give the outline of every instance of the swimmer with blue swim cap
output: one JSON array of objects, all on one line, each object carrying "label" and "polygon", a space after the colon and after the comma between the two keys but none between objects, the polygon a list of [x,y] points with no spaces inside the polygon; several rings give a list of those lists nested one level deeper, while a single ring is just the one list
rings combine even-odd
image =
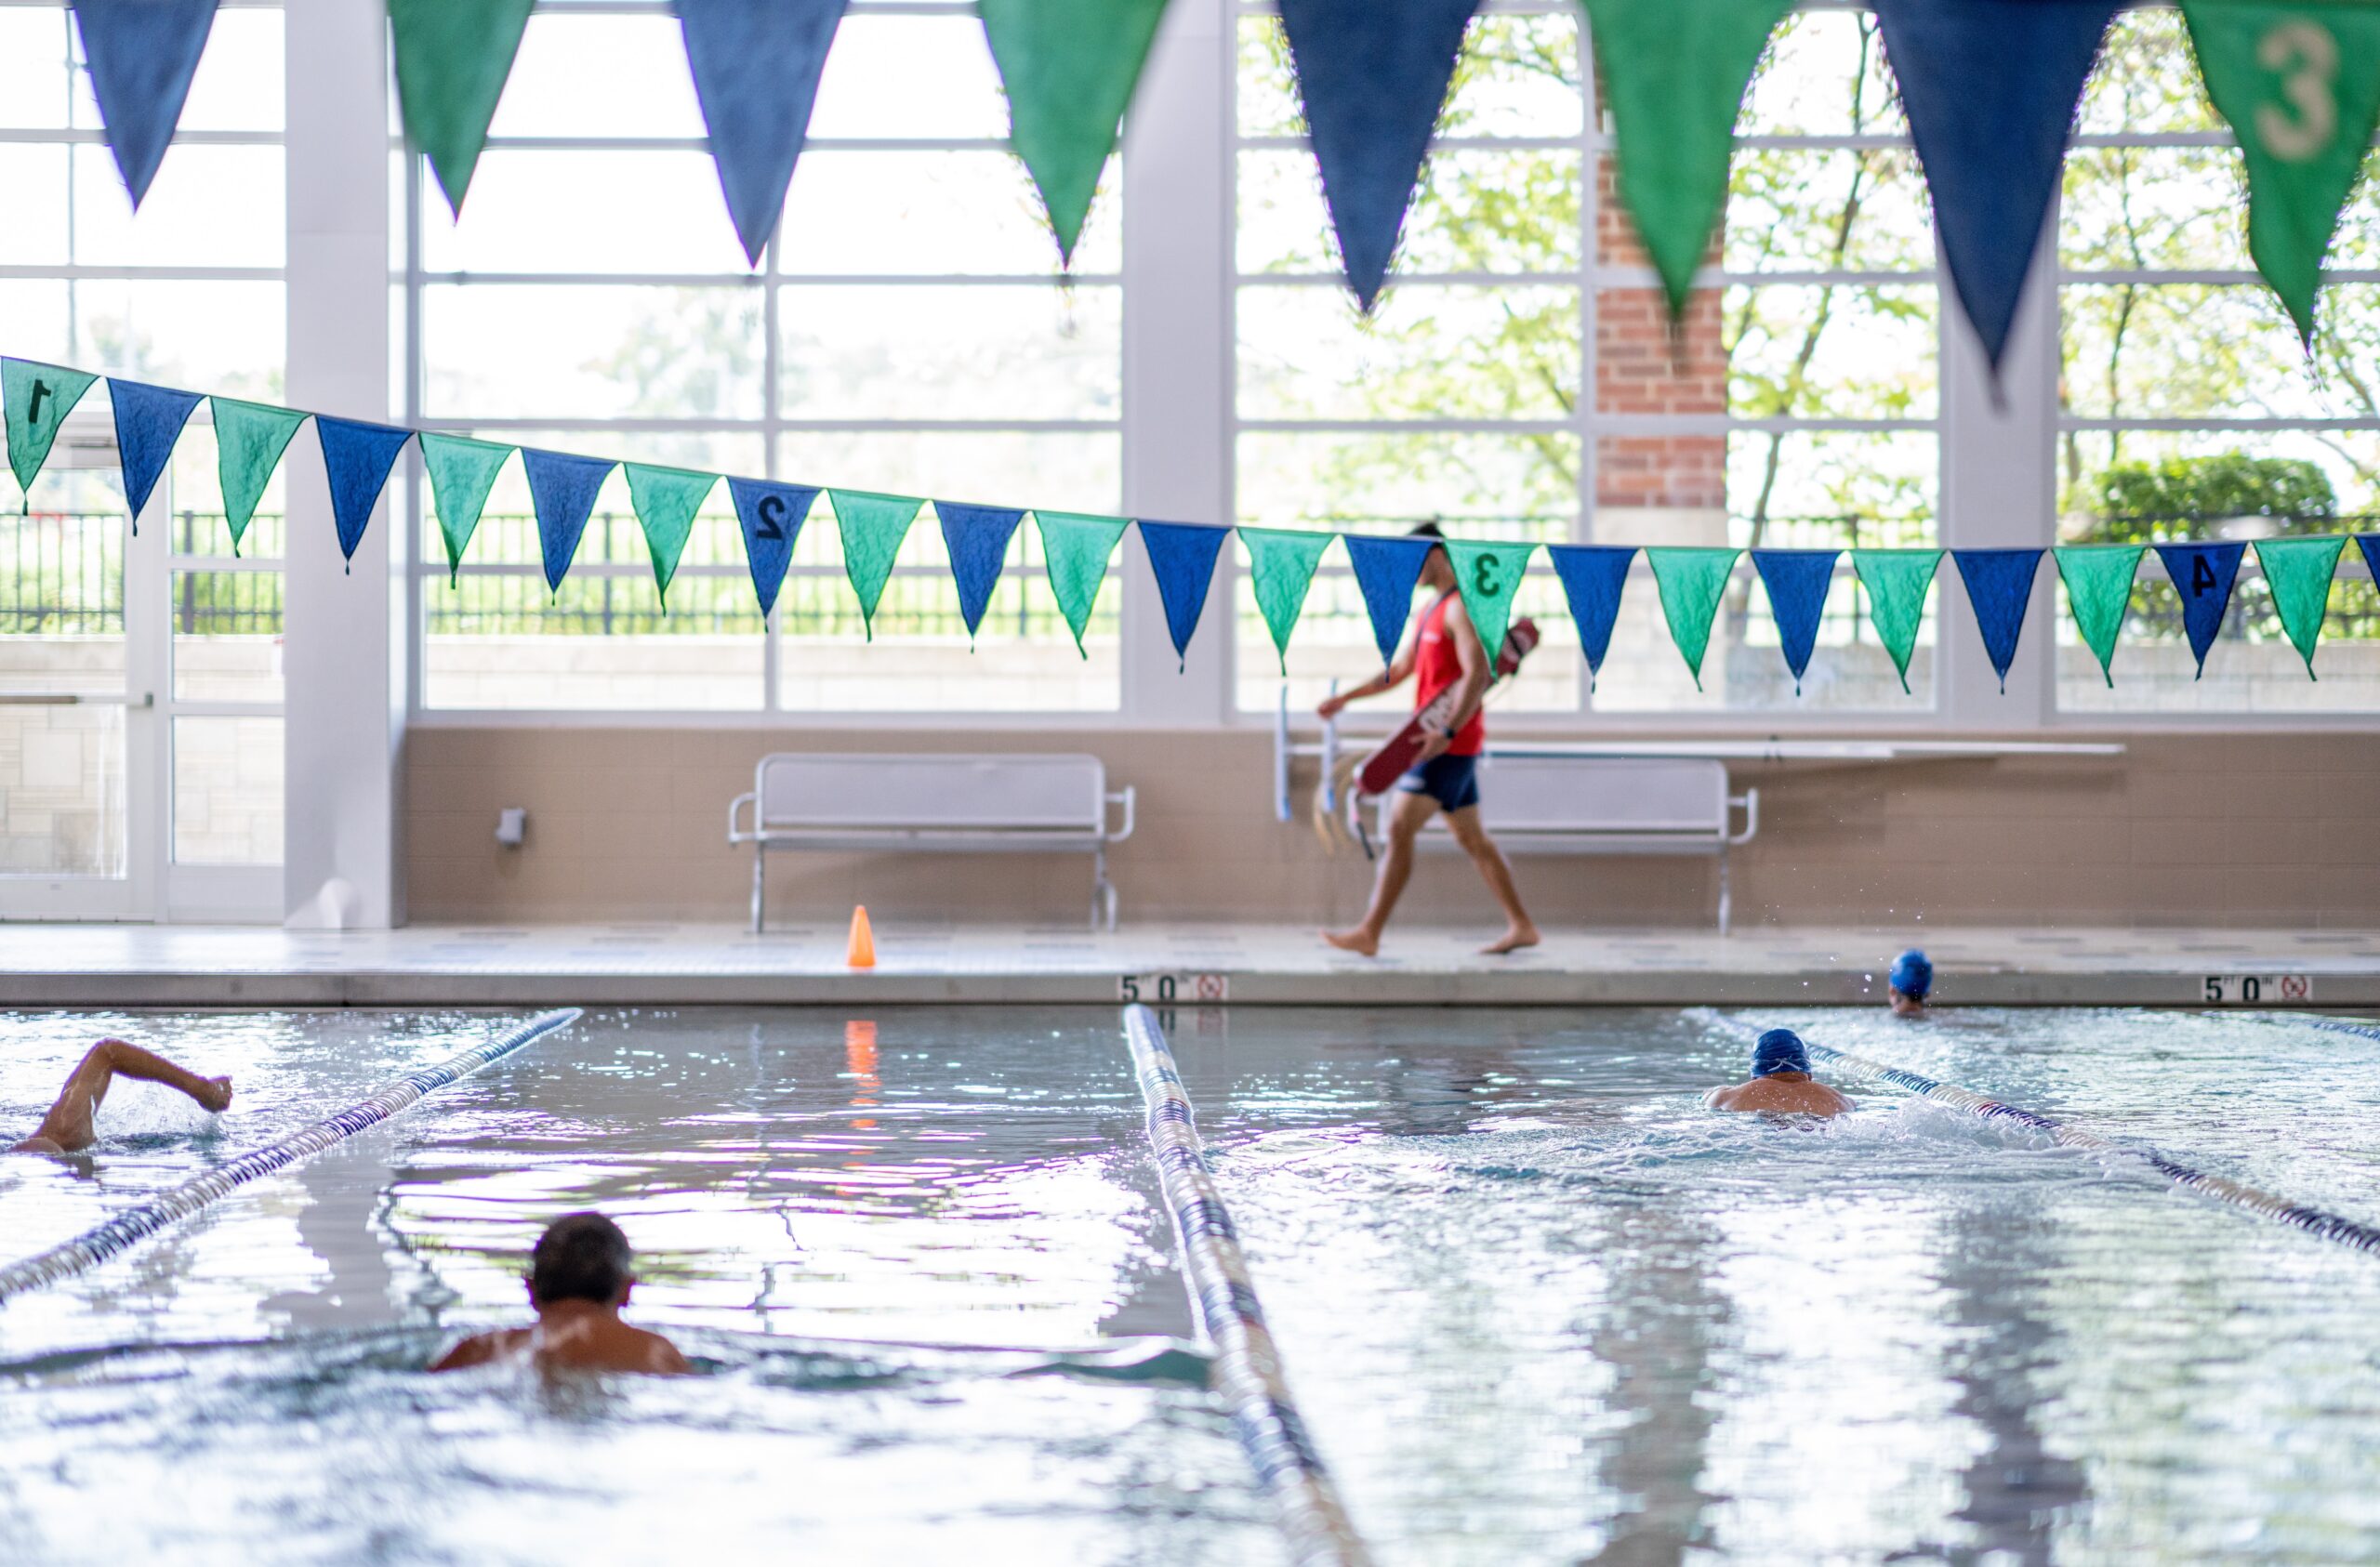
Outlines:
[{"label": "swimmer with blue swim cap", "polygon": [[1898,1017],[1916,1018],[1924,1016],[1934,976],[1934,967],[1924,951],[1912,948],[1903,952],[1894,961],[1888,976],[1888,998],[1891,1010]]},{"label": "swimmer with blue swim cap", "polygon": [[1831,1116],[1852,1109],[1851,1102],[1840,1092],[1813,1079],[1806,1047],[1797,1034],[1781,1027],[1761,1034],[1754,1047],[1750,1081],[1711,1090],[1703,1099],[1707,1106],[1719,1110]]}]

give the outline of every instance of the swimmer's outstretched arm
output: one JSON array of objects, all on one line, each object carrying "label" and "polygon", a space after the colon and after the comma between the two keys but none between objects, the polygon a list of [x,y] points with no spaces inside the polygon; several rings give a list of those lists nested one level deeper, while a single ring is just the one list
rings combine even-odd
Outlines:
[{"label": "swimmer's outstretched arm", "polygon": [[96,1141],[95,1115],[115,1074],[164,1083],[183,1093],[210,1112],[219,1113],[229,1106],[233,1093],[230,1077],[205,1078],[148,1050],[118,1039],[107,1038],[95,1044],[73,1071],[47,1115],[32,1139],[16,1146],[21,1151],[76,1152]]}]

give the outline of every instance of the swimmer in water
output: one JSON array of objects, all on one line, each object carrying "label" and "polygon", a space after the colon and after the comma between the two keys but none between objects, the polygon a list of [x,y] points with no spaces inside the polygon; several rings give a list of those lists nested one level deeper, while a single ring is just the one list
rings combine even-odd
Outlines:
[{"label": "swimmer in water", "polygon": [[1893,1014],[1901,1018],[1922,1018],[1927,1015],[1927,1001],[1934,977],[1933,964],[1922,949],[1910,949],[1899,955],[1893,963],[1888,978],[1888,1002]]},{"label": "swimmer in water", "polygon": [[102,1038],[85,1054],[35,1133],[8,1151],[14,1152],[58,1154],[86,1151],[96,1140],[95,1116],[115,1075],[164,1083],[182,1092],[210,1113],[220,1113],[231,1102],[233,1089],[229,1076],[205,1078],[149,1051],[116,1038]]},{"label": "swimmer in water", "polygon": [[1761,1035],[1755,1047],[1750,1082],[1715,1088],[1704,1095],[1705,1105],[1718,1110],[1835,1116],[1853,1108],[1845,1096],[1812,1078],[1807,1052],[1802,1039],[1787,1029],[1773,1029]]},{"label": "swimmer in water", "polygon": [[465,1339],[430,1368],[436,1373],[527,1358],[541,1370],[577,1370],[684,1375],[693,1369],[681,1352],[664,1337],[625,1324],[619,1315],[635,1282],[631,1248],[618,1225],[597,1212],[579,1212],[555,1219],[536,1244],[525,1283],[538,1319],[535,1326],[479,1335]]}]

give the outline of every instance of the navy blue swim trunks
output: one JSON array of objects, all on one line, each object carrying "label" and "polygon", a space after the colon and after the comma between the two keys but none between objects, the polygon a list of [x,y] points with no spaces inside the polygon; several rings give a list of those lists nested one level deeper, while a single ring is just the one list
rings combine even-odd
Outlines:
[{"label": "navy blue swim trunks", "polygon": [[1478,805],[1480,797],[1476,777],[1476,755],[1441,755],[1405,772],[1399,780],[1398,788],[1403,792],[1426,795],[1449,812]]}]

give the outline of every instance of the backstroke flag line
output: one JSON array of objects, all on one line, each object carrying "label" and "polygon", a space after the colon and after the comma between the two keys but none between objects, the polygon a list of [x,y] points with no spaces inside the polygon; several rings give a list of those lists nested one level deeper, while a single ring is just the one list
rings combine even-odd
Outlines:
[{"label": "backstroke flag line", "polygon": [[1347,534],[1342,538],[1384,668],[1392,664],[1410,613],[1411,602],[1420,574],[1435,542],[1428,536],[1388,536]]},{"label": "backstroke flag line", "polygon": [[2184,0],[2181,8],[2207,91],[2240,143],[2247,176],[2249,248],[2255,266],[2284,304],[2304,345],[2310,349],[2322,263],[2380,123],[2380,7],[2333,4],[2284,4],[2270,0]]},{"label": "backstroke flag line", "polygon": [[1942,550],[1924,548],[1855,549],[1851,552],[1855,572],[1868,598],[1871,622],[1894,664],[1904,694],[1910,693],[1908,668],[1923,622],[1924,602],[1938,568]]},{"label": "backstroke flag line", "polygon": [[1012,122],[1011,144],[1036,184],[1064,263],[1071,258],[1124,116],[1144,66],[1168,0],[978,0],[985,35],[1006,93]]},{"label": "backstroke flag line", "polygon": [[1618,193],[1662,280],[1673,317],[1682,316],[1694,276],[1707,250],[1727,191],[1734,128],[1745,92],[1776,23],[1793,8],[1793,0],[1581,0],[1592,29],[1595,60],[1617,134]]},{"label": "backstroke flag line", "polygon": [[809,125],[819,80],[847,0],[676,0],[688,62],[729,213],[747,258],[756,267],[776,228]]},{"label": "backstroke flag line", "polygon": [[2038,548],[1962,548],[1951,552],[1977,624],[1980,636],[2004,694],[2006,678],[2016,656],[2043,550]]},{"label": "backstroke flag line", "polygon": [[2244,544],[2219,542],[2205,544],[2160,544],[2154,546],[2169,578],[2183,603],[2185,631],[2197,665],[2194,679],[2202,677],[2204,661],[2219,630],[2230,600],[2238,571],[2245,547]]},{"label": "backstroke flag line", "polygon": [[135,208],[139,207],[170,143],[214,21],[218,0],[73,0],[73,7],[107,139]]},{"label": "backstroke flag line", "polygon": [[[521,450],[545,577],[557,598],[615,462],[112,379],[109,385],[121,478],[131,520],[152,498],[199,401],[210,402],[222,507],[235,554],[298,428],[314,418],[337,541],[351,560],[407,441],[418,443],[453,584],[504,463]],[[1319,562],[1333,542],[1344,540],[1377,651],[1392,662],[1430,548],[1442,546],[1482,643],[1501,649],[1535,543],[1355,534],[1251,527],[1237,529],[1250,552],[1251,590],[1283,665]],[[1122,533],[1138,528],[1181,665],[1202,616],[1227,527],[1038,510],[1048,583],[1078,649]],[[868,628],[923,498],[729,478],[759,608],[772,614],[800,530],[821,494],[832,496],[847,579]],[[20,489],[30,491],[73,410],[99,377],[80,370],[0,357],[0,420]],[[1672,639],[1699,686],[1716,614],[1742,551],[1728,547],[1646,547]],[[2345,540],[2336,534],[2260,540],[2254,546],[2278,617],[2309,674]],[[2055,551],[2078,629],[2109,681],[2144,545],[2062,546]],[[1908,690],[1908,668],[1943,550],[1861,548],[1849,553],[1877,633]],[[2043,550],[2020,548],[1952,549],[1985,648],[2005,691]],[[699,513],[721,478],[700,470],[628,463],[625,475],[664,606]],[[1797,690],[1807,676],[1839,550],[1752,551]],[[952,577],[972,638],[980,628],[1025,508],[936,503]],[[1623,546],[1548,546],[1593,676],[1601,674],[1635,548]],[[2154,545],[2183,604],[2185,630],[2202,665],[2222,626],[2246,545],[2217,540]],[[2355,535],[2366,563],[2380,563],[2380,534]]]},{"label": "backstroke flag line", "polygon": [[1606,656],[1635,550],[1635,546],[1548,546],[1547,554],[1562,584],[1579,635],[1582,655],[1590,665],[1592,691]]},{"label": "backstroke flag line", "polygon": [[1980,337],[1995,374],[2059,178],[2069,129],[2102,36],[2120,6],[2113,0],[1873,0],[1880,28],[1932,201],[1944,257],[1964,312]]},{"label": "backstroke flag line", "polygon": [[1011,543],[1025,513],[1021,509],[967,505],[936,500],[934,504],[960,605],[961,615],[972,645],[1004,565]]},{"label": "backstroke flag line", "polygon": [[1348,283],[1367,315],[1373,308],[1393,258],[1432,136],[1457,66],[1464,32],[1482,0],[1280,0],[1279,7],[1316,158]]}]

